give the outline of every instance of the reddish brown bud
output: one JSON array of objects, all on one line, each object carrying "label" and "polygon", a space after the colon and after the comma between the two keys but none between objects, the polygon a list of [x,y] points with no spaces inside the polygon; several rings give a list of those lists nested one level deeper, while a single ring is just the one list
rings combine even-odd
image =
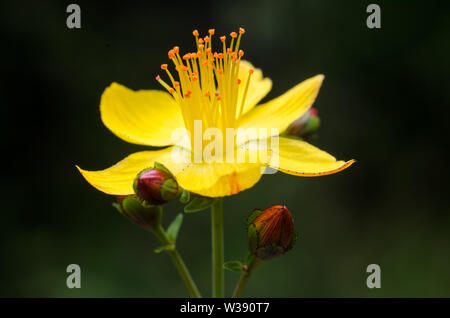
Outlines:
[{"label": "reddish brown bud", "polygon": [[248,231],[249,247],[251,252],[260,259],[267,260],[287,252],[292,246],[294,239],[294,222],[292,216],[286,206],[277,205],[279,206],[273,206],[263,211],[255,210],[250,216],[248,220]]}]

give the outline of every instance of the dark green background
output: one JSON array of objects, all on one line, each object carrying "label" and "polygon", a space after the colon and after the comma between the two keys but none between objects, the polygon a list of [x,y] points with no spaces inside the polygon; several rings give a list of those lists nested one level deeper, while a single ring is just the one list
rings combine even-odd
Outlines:
[{"label": "dark green background", "polygon": [[[103,89],[115,80],[133,89],[160,88],[154,78],[172,45],[193,50],[191,31],[197,27],[202,33],[215,26],[217,34],[227,34],[241,26],[247,30],[242,45],[248,58],[275,82],[268,98],[276,96],[307,77],[323,72],[326,78],[316,103],[323,124],[316,145],[342,159],[356,158],[358,163],[342,173],[319,178],[300,178],[281,174],[264,177],[255,187],[225,201],[225,251],[227,260],[244,259],[247,250],[244,222],[251,209],[285,203],[293,214],[300,237],[297,246],[288,254],[263,264],[250,280],[244,296],[273,297],[368,297],[450,296],[448,156],[448,121],[450,113],[450,16],[449,5],[443,1],[377,1],[382,10],[382,29],[372,31],[365,26],[367,1],[281,1],[222,1],[212,4],[199,1],[171,2],[80,1],[83,28],[69,31],[65,26],[67,1],[2,1],[0,6],[1,64],[1,133],[3,145],[0,263],[0,295],[11,297],[185,297],[187,293],[167,255],[156,255],[152,251],[158,244],[152,235],[134,226],[110,207],[114,199],[95,190],[76,171],[75,164],[91,170],[106,168],[133,152],[146,148],[121,141],[105,128],[100,119],[99,100]],[[210,242],[209,211],[186,216],[177,244],[204,295],[210,295]],[[80,264],[82,272],[82,288],[74,291],[66,287],[66,266],[71,263]],[[380,264],[382,272],[382,289],[371,290],[366,287],[366,266],[373,263]],[[172,202],[165,208],[164,225],[168,223],[183,207]],[[227,296],[231,293],[239,275],[227,272]]]}]

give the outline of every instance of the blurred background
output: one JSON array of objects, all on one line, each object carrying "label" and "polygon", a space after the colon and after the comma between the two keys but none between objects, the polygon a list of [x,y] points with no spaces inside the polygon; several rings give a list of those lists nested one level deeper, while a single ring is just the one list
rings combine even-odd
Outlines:
[{"label": "blurred background", "polygon": [[[282,174],[267,175],[253,188],[225,200],[225,260],[244,259],[247,251],[245,220],[251,210],[285,203],[293,214],[300,237],[295,248],[286,255],[264,263],[255,272],[244,293],[250,297],[450,297],[450,200],[448,182],[448,120],[450,116],[450,5],[442,1],[376,1],[381,7],[381,29],[367,29],[366,24],[368,1],[297,0],[279,1],[162,2],[150,1],[75,1],[81,8],[81,29],[67,29],[66,24],[68,1],[2,1],[0,5],[1,75],[0,94],[3,148],[0,250],[0,297],[184,297],[188,295],[168,256],[152,253],[158,244],[154,237],[123,218],[111,205],[115,199],[92,188],[75,169],[75,164],[90,170],[102,169],[145,147],[129,144],[114,136],[100,121],[99,104],[101,93],[114,80],[133,89],[160,89],[154,78],[167,58],[167,52],[174,44],[191,51],[194,47],[191,31],[197,29],[204,33],[212,26],[218,35],[227,34],[241,26],[247,30],[242,43],[247,58],[273,80],[273,89],[266,99],[275,97],[302,80],[319,73],[327,76],[316,103],[322,123],[316,145],[341,159],[358,159],[357,163],[339,174],[318,178],[298,178]],[[210,214],[206,211],[186,216],[179,237],[178,246],[203,294],[211,295]],[[66,267],[73,263],[81,265],[81,289],[67,289],[66,284]],[[368,289],[366,267],[370,264],[381,265],[381,289]],[[165,226],[183,209],[180,203],[171,203],[164,209]],[[239,274],[226,272],[227,295],[231,294]]]}]

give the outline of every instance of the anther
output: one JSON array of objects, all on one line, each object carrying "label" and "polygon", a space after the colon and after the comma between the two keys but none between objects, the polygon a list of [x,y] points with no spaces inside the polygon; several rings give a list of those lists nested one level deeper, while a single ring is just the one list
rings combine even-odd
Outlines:
[{"label": "anther", "polygon": [[166,70],[168,66],[167,64],[162,64],[161,67],[162,70]]},{"label": "anther", "polygon": [[239,57],[242,57],[244,55],[244,51],[243,50],[239,50]]},{"label": "anther", "polygon": [[240,79],[237,79],[237,83],[238,85],[242,82],[241,81]]},{"label": "anther", "polygon": [[205,43],[204,42],[204,41],[201,37],[198,42],[201,44]]},{"label": "anther", "polygon": [[235,32],[231,32],[230,35],[232,38],[236,38],[237,37],[237,33]]},{"label": "anther", "polygon": [[183,59],[185,60],[189,60],[191,57],[190,53],[186,53],[188,54],[183,55]]},{"label": "anther", "polygon": [[244,34],[245,33],[245,29],[241,27],[239,29],[239,34]]},{"label": "anther", "polygon": [[174,87],[176,87],[176,88],[180,86],[180,83],[177,81],[174,82]]},{"label": "anther", "polygon": [[176,46],[173,48],[173,52],[176,54],[180,53],[179,52],[179,48],[180,47]]},{"label": "anther", "polygon": [[175,90],[172,88],[170,88],[169,91],[172,95],[173,94],[175,93]]},{"label": "anther", "polygon": [[221,36],[220,39],[222,42],[225,42],[226,38],[226,36]]},{"label": "anther", "polygon": [[212,48],[207,48],[206,51],[206,53],[210,54],[212,50],[210,49]]},{"label": "anther", "polygon": [[158,81],[161,79],[160,76],[161,75],[158,75],[154,78]]},{"label": "anther", "polygon": [[199,34],[198,30],[194,30],[193,33],[194,36],[197,37],[199,36]]},{"label": "anther", "polygon": [[205,93],[205,97],[209,97],[210,96],[210,92],[209,91]]},{"label": "anther", "polygon": [[168,52],[168,56],[171,60],[173,58],[175,54],[173,50],[171,50]]},{"label": "anther", "polygon": [[250,74],[253,74],[254,72],[253,68],[252,70],[251,68],[249,71]]},{"label": "anther", "polygon": [[215,29],[209,29],[208,31],[211,36],[215,34]]},{"label": "anther", "polygon": [[209,36],[205,36],[204,38],[204,42],[208,43],[210,40]]}]

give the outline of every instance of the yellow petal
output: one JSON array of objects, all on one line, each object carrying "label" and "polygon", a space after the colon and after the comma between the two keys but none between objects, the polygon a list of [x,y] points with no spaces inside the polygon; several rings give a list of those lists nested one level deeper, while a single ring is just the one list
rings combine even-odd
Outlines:
[{"label": "yellow petal", "polygon": [[241,79],[241,83],[239,85],[238,98],[238,102],[237,106],[241,107],[242,100],[244,95],[245,87],[246,87],[250,69],[254,69],[254,73],[251,76],[251,78],[242,113],[243,114],[247,113],[251,109],[262,99],[268,94],[272,87],[272,81],[268,78],[264,78],[263,75],[262,70],[256,68],[248,61],[243,60],[240,62],[239,73],[238,78]]},{"label": "yellow petal", "polygon": [[186,164],[178,164],[173,162],[171,158],[171,153],[173,146],[165,149],[152,151],[143,151],[132,154],[127,157],[113,166],[104,170],[98,171],[87,171],[77,167],[86,180],[93,186],[104,193],[116,195],[126,195],[133,194],[133,182],[138,172],[148,167],[152,167],[155,161],[162,163],[174,174],[178,172],[186,166]]},{"label": "yellow petal", "polygon": [[162,91],[152,90],[144,90],[134,91],[116,83],[112,83],[104,92],[102,96],[100,108],[102,121],[113,133],[127,142],[144,145],[161,146],[165,146],[175,144],[171,139],[174,128],[184,127],[182,115],[178,105],[168,93]]},{"label": "yellow petal", "polygon": [[[356,160],[344,161],[338,161],[331,155],[301,140],[279,137],[279,150],[272,149],[272,154],[270,164],[271,167],[288,174],[300,176],[311,177],[326,175],[339,172],[353,164]],[[278,162],[276,162],[276,156],[278,152]]]},{"label": "yellow petal", "polygon": [[280,134],[293,122],[300,117],[311,107],[317,96],[324,77],[323,75],[318,75],[308,79],[295,86],[282,95],[266,103],[254,108],[242,117],[238,126],[245,128],[278,128]]},{"label": "yellow petal", "polygon": [[192,164],[176,175],[177,180],[182,187],[194,193],[209,197],[222,197],[236,194],[251,187],[258,182],[261,177],[261,165],[254,163],[227,163],[197,163]]}]

